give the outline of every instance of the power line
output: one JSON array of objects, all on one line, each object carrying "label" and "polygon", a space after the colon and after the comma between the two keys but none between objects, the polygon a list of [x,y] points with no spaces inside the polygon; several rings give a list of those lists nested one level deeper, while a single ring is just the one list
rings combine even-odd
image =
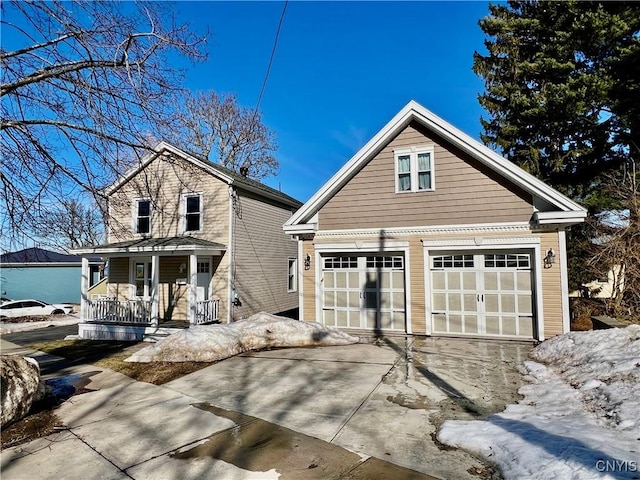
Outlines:
[{"label": "power line", "polygon": [[255,111],[257,114],[264,93],[271,68],[277,47],[279,36],[284,18],[285,14],[288,4],[288,0],[285,0],[284,6],[281,14],[276,33],[273,47],[265,76],[259,96],[256,106]]}]

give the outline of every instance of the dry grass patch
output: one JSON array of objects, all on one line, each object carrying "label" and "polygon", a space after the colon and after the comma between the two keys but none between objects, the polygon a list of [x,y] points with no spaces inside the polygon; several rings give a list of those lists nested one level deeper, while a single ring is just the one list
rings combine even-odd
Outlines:
[{"label": "dry grass patch", "polygon": [[[160,385],[203,368],[212,364],[201,362],[168,362],[130,363],[123,361],[135,351],[147,345],[141,342],[98,341],[82,340],[59,340],[28,345],[33,349],[64,358],[68,360],[91,364],[101,368],[107,368],[123,374],[139,381]],[[1,436],[1,445],[2,449],[19,445],[54,433],[63,427],[60,421],[54,414],[54,408],[66,399],[46,397],[44,401],[35,404],[27,416],[11,425],[2,429]],[[74,392],[78,395],[88,390]]]},{"label": "dry grass patch", "polygon": [[138,363],[129,363],[124,361],[131,353],[121,355],[113,355],[94,362],[93,365],[104,368],[108,368],[128,376],[133,379],[157,385],[161,385],[168,382],[211,365],[213,363],[205,362],[160,362]]},{"label": "dry grass patch", "polygon": [[123,374],[138,381],[160,385],[211,365],[211,362],[165,362],[129,363],[125,361],[131,354],[147,345],[141,342],[76,340],[60,340],[29,345],[34,349],[75,361],[82,361],[103,368],[107,368]]},{"label": "dry grass patch", "polygon": [[31,414],[21,420],[2,429],[1,436],[1,448],[3,449],[12,447],[40,438],[53,434],[62,426],[61,422],[51,409],[37,412]]}]

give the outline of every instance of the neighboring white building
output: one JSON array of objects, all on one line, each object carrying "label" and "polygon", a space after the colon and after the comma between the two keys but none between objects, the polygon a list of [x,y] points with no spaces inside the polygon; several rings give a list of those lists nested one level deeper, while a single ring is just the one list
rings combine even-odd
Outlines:
[{"label": "neighboring white building", "polygon": [[[624,276],[622,266],[618,265],[608,271],[606,276],[581,285],[588,290],[590,298],[614,298],[616,289],[621,294],[624,290]],[[577,291],[570,296],[581,296],[581,292]]]}]

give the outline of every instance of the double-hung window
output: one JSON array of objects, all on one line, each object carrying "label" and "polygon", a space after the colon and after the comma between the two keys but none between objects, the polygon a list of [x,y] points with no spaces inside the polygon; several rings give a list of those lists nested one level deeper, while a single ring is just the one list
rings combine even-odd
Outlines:
[{"label": "double-hung window", "polygon": [[293,258],[288,258],[288,281],[287,292],[293,292],[297,291],[297,281],[298,283],[297,276],[298,278],[297,269],[297,259]]},{"label": "double-hung window", "polygon": [[134,207],[135,208],[134,215],[134,225],[135,233],[143,235],[147,235],[151,234],[151,201],[148,199],[136,199]]},{"label": "double-hung window", "polygon": [[414,147],[395,150],[394,155],[396,175],[396,193],[426,191],[435,190],[434,179],[433,147],[429,146],[423,147]]},{"label": "double-hung window", "polygon": [[202,195],[198,193],[193,194],[185,194],[183,197],[183,209],[184,213],[183,222],[185,232],[198,232],[202,230]]}]

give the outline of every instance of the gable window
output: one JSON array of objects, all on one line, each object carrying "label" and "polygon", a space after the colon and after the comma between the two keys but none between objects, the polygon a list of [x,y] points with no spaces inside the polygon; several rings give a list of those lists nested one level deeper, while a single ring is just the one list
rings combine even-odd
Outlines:
[{"label": "gable window", "polygon": [[188,194],[183,196],[184,216],[184,232],[197,232],[202,230],[202,194]]},{"label": "gable window", "polygon": [[287,292],[293,292],[297,291],[297,259],[293,258],[288,258],[288,281]]},{"label": "gable window", "polygon": [[394,153],[396,176],[396,193],[426,191],[434,190],[433,161],[433,147],[429,146],[427,147],[414,147],[403,149],[395,150]]},{"label": "gable window", "polygon": [[140,199],[136,200],[135,211],[135,233],[145,235],[151,234],[151,201],[148,199]]}]

